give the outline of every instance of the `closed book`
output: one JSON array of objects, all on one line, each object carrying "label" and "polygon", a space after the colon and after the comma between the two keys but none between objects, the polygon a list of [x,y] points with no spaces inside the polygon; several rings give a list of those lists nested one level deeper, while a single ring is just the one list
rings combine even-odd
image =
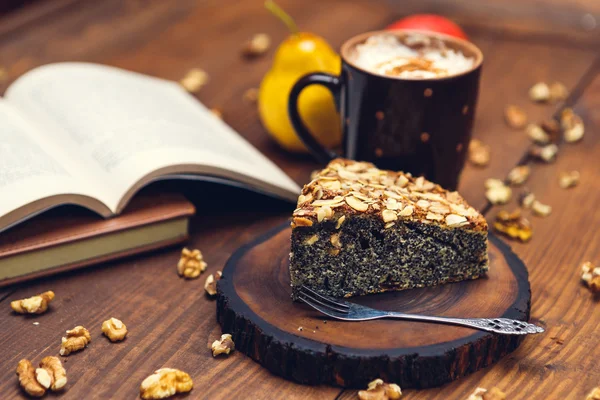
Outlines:
[{"label": "closed book", "polygon": [[109,219],[104,219],[88,210],[66,206],[42,214],[0,234],[0,286],[11,284],[60,272],[84,267],[114,259],[144,252],[182,242],[188,237],[189,218],[195,213],[194,207],[183,195],[173,194],[155,194],[151,196],[140,195],[135,197],[120,215]]}]

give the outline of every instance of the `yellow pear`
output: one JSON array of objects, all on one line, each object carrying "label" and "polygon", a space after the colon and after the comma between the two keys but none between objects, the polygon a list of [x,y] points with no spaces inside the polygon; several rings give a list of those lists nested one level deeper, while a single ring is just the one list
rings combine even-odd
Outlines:
[{"label": "yellow pear", "polygon": [[[275,54],[272,67],[264,77],[260,86],[258,98],[259,115],[264,126],[273,138],[286,150],[294,152],[307,152],[306,148],[296,134],[288,115],[288,100],[293,85],[304,75],[314,72],[322,72],[339,75],[341,68],[341,61],[339,56],[324,39],[311,33],[298,32],[292,19],[272,2],[267,2],[266,6],[287,24],[292,34],[281,43]],[[306,126],[323,145],[330,148],[339,144],[341,140],[341,124],[332,93],[324,87],[312,84],[301,92],[298,104],[300,114]]]}]

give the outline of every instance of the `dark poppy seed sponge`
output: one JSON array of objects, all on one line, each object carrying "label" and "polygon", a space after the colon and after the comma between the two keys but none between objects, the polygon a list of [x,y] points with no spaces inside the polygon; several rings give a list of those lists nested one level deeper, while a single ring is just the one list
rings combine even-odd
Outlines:
[{"label": "dark poppy seed sponge", "polygon": [[481,214],[467,204],[457,192],[449,192],[422,177],[414,177],[407,173],[379,170],[373,164],[342,159],[336,159],[315,175],[313,180],[304,187],[293,215],[290,261],[292,297],[296,298],[297,289],[303,285],[322,293],[337,297],[345,297],[428,286],[479,278],[488,271],[487,238],[487,223]]}]

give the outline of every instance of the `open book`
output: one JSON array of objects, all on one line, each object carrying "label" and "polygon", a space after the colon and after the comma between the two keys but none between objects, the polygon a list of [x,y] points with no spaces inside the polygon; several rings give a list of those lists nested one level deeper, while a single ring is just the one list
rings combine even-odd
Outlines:
[{"label": "open book", "polygon": [[61,204],[77,204],[92,210],[105,217],[119,214],[138,190],[145,185],[159,179],[201,176],[238,184],[279,197],[295,201],[300,189],[288,176],[184,90],[177,83],[105,66],[82,63],[59,63],[37,68],[23,75],[8,88],[4,98],[0,100],[0,231],[32,215]]}]

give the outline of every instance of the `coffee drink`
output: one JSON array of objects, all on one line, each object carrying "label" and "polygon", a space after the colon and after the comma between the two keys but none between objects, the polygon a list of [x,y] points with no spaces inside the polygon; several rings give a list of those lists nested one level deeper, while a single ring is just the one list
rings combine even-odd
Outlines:
[{"label": "coffee drink", "polygon": [[475,61],[473,57],[466,57],[461,50],[448,48],[443,41],[437,38],[418,33],[412,33],[402,37],[384,33],[371,36],[361,43],[357,44],[351,52],[351,59],[358,67],[373,73],[391,77],[397,77],[405,79],[419,79],[438,78],[456,75],[472,69]]},{"label": "coffee drink", "polygon": [[[465,40],[435,33],[410,30],[368,32],[355,36],[344,43],[341,48],[342,70],[340,75],[314,73],[303,77],[295,85],[290,94],[288,109],[291,121],[297,133],[316,158],[324,164],[341,155],[349,159],[373,162],[378,168],[407,172],[424,176],[450,190],[456,189],[461,171],[464,165],[475,114],[483,55],[475,45]],[[330,90],[336,99],[344,134],[341,152],[337,153],[324,147],[311,133],[302,120],[297,105],[301,90],[310,85],[320,85]]]}]

